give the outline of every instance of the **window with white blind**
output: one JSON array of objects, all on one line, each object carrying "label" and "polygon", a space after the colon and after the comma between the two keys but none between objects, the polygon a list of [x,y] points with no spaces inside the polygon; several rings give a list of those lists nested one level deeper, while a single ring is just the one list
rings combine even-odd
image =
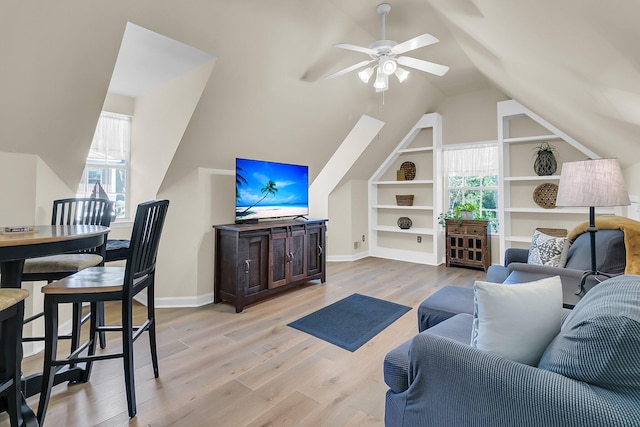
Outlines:
[{"label": "window with white blind", "polygon": [[94,197],[107,198],[113,201],[116,219],[126,218],[128,216],[127,195],[130,161],[131,116],[107,112],[102,112],[97,126],[77,193],[77,197]]}]

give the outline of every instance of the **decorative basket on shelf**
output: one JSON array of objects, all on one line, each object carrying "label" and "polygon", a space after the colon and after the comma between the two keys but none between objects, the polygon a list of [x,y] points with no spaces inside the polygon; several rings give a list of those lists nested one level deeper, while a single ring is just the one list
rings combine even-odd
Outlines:
[{"label": "decorative basket on shelf", "polygon": [[553,175],[557,169],[557,161],[554,154],[556,150],[555,147],[546,142],[542,142],[536,149],[536,157],[534,163],[534,170],[538,176],[546,176]]},{"label": "decorative basket on shelf", "polygon": [[540,185],[535,188],[533,194],[533,198],[536,204],[541,207],[547,209],[552,209],[556,207],[556,200],[558,188],[557,184],[549,183],[545,183]]},{"label": "decorative basket on shelf", "polygon": [[413,205],[414,195],[412,194],[410,195],[396,195],[396,201],[398,206],[411,206]]},{"label": "decorative basket on shelf", "polygon": [[408,161],[404,161],[401,165],[400,169],[404,172],[404,179],[407,180],[412,180],[415,178],[416,174],[416,165],[412,162]]},{"label": "decorative basket on shelf", "polygon": [[409,229],[412,225],[412,220],[408,217],[400,217],[397,222],[398,225],[400,229]]}]

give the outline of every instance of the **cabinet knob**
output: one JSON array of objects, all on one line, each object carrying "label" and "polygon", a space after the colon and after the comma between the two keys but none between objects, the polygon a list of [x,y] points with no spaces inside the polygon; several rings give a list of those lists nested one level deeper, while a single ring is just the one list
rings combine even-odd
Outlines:
[{"label": "cabinet knob", "polygon": [[323,253],[323,249],[319,244],[317,247],[318,251],[318,255],[322,255]]},{"label": "cabinet knob", "polygon": [[247,273],[248,275],[250,268],[250,260],[248,259],[246,260],[245,261],[245,273]]}]

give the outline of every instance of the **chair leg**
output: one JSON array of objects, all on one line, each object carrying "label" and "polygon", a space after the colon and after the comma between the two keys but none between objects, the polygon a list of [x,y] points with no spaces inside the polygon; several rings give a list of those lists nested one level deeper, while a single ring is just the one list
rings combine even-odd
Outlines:
[{"label": "chair leg", "polygon": [[[79,347],[80,343],[82,324],[82,303],[72,303],[72,327],[70,349],[70,353],[72,353]],[[75,367],[75,363],[69,366],[71,367]]]},{"label": "chair leg", "polygon": [[[105,323],[105,315],[104,302],[98,302],[96,306],[96,315],[99,321],[98,324],[104,327]],[[100,331],[99,336],[100,348],[105,350],[106,346],[106,335],[105,331]]]},{"label": "chair leg", "polygon": [[54,372],[55,368],[52,363],[55,360],[57,352],[58,312],[58,304],[50,297],[45,295],[44,303],[45,317],[45,342],[43,370],[40,396],[37,417],[39,425],[42,426],[44,421],[54,381]]},{"label": "chair leg", "polygon": [[[89,342],[88,351],[87,355],[91,356],[95,354],[96,349],[96,345],[97,339],[99,334],[97,330],[99,320],[97,316],[92,315],[97,312],[98,308],[96,307],[101,303],[91,302],[90,308],[92,313],[90,320]],[[83,382],[89,381],[93,365],[93,361],[88,361],[85,365],[85,369],[83,377]]]},{"label": "chair leg", "polygon": [[134,372],[133,343],[132,298],[125,298],[122,302],[122,334],[123,356],[125,383],[129,417],[131,418],[135,417],[137,411],[136,406]]},{"label": "chair leg", "polygon": [[150,348],[153,369],[155,378],[159,377],[158,357],[157,352],[156,330],[155,315],[154,285],[152,283],[147,289],[147,316],[151,321],[148,329]]},{"label": "chair leg", "polygon": [[5,393],[6,400],[6,411],[8,412],[11,426],[22,426],[23,422],[22,415],[21,372],[22,346],[21,337],[24,302],[20,302],[15,308],[8,309],[16,312],[9,318],[1,323],[0,337],[3,337],[2,344],[7,348],[3,348],[3,355],[5,359],[2,363],[2,367],[12,378],[2,378],[13,383]]}]

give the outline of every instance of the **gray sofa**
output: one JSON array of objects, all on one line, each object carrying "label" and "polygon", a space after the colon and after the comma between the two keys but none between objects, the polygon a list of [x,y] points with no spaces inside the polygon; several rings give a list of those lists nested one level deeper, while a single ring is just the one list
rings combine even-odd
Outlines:
[{"label": "gray sofa", "polygon": [[[575,295],[584,272],[591,270],[590,245],[590,233],[583,233],[576,238],[568,252],[565,267],[556,267],[528,264],[528,249],[510,248],[505,251],[505,266],[493,265],[489,267],[485,280],[489,282],[511,284],[524,283],[558,275],[562,282],[564,307],[569,308],[574,307],[583,295]],[[473,313],[473,288],[447,285],[443,287],[422,302],[418,308],[418,330],[421,332],[459,313]],[[624,273],[626,262],[626,254],[623,231],[616,229],[601,229],[596,233],[597,263],[598,270],[614,276]],[[599,283],[591,275],[585,285],[586,292]]]},{"label": "gray sofa", "polygon": [[385,421],[386,427],[454,426],[640,426],[640,276],[620,275],[593,289],[581,300],[564,322],[560,332],[547,348],[537,367],[517,363],[471,347],[470,342],[473,316],[465,313],[456,315],[424,331],[387,354],[384,361],[384,379],[389,388],[386,396]]}]

